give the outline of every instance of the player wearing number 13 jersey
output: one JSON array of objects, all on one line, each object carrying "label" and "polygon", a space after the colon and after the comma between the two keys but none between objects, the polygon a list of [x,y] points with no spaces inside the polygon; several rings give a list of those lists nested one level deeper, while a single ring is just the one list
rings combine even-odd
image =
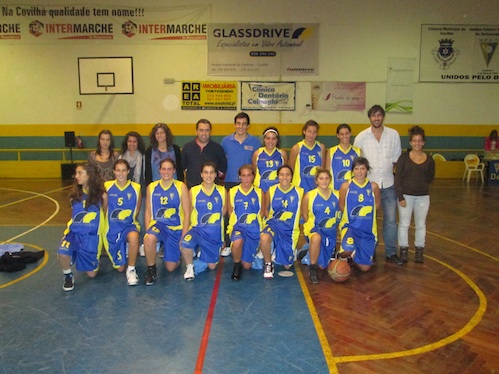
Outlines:
[{"label": "player wearing number 13 jersey", "polygon": [[256,172],[254,184],[263,190],[263,192],[267,192],[270,186],[272,186],[278,183],[277,169],[287,162],[287,155],[285,151],[280,149],[280,142],[278,130],[274,127],[268,127],[263,134],[264,146],[255,151],[252,158],[252,163]]}]

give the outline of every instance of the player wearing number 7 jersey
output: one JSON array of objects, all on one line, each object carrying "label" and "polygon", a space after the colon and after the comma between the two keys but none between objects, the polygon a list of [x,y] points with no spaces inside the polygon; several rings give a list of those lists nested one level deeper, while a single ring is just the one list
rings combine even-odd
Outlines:
[{"label": "player wearing number 7 jersey", "polygon": [[337,127],[337,136],[340,142],[339,144],[330,148],[327,152],[325,166],[331,172],[333,179],[333,189],[338,192],[342,184],[342,183],[352,178],[352,163],[354,159],[361,156],[361,150],[357,147],[350,145],[351,129],[348,124],[342,124]]}]

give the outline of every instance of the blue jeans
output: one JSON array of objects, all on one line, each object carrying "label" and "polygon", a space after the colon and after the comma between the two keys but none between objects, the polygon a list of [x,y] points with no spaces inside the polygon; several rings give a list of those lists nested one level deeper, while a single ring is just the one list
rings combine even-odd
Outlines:
[{"label": "blue jeans", "polygon": [[381,204],[383,212],[383,238],[385,245],[385,256],[389,257],[397,253],[397,232],[398,230],[396,216],[398,201],[394,186],[379,190],[381,193]]},{"label": "blue jeans", "polygon": [[402,247],[409,247],[408,232],[413,212],[414,212],[415,234],[415,247],[425,247],[426,225],[426,219],[430,204],[430,199],[429,195],[419,196],[407,195],[403,194],[406,202],[406,207],[398,206],[399,216],[398,239],[399,245]]}]

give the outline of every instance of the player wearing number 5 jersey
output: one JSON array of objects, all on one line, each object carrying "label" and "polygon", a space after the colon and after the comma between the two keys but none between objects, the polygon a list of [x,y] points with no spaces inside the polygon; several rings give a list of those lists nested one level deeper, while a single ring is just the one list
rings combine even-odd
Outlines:
[{"label": "player wearing number 5 jersey", "polygon": [[300,187],[304,189],[304,194],[316,188],[315,177],[317,169],[318,168],[323,166],[325,159],[326,150],[324,145],[316,140],[318,134],[319,126],[317,122],[309,119],[305,124],[302,130],[303,136],[304,139],[293,146],[290,152],[289,164],[294,170],[292,184]]},{"label": "player wearing number 5 jersey", "polygon": [[[192,205],[191,221],[190,228],[183,238],[181,245],[182,255],[186,263],[186,271],[184,275],[185,280],[194,280],[194,269],[193,260],[194,254],[199,249],[200,253],[199,258],[200,262],[206,264],[211,270],[215,269],[218,263],[220,254],[220,250],[223,243],[223,217],[226,212],[226,192],[224,187],[215,184],[216,172],[216,165],[212,162],[207,162],[202,165],[201,173],[202,183],[191,188],[190,193]],[[197,272],[202,271],[196,268]]]},{"label": "player wearing number 5 jersey", "polygon": [[343,183],[340,189],[339,207],[343,212],[340,224],[341,240],[340,253],[341,257],[352,257],[354,261],[362,271],[368,271],[372,265],[372,261],[377,243],[376,209],[380,206],[380,191],[377,184],[368,180],[367,175],[369,168],[369,162],[364,157],[359,157],[353,161],[352,171],[353,175],[352,180]]},{"label": "player wearing number 5 jersey", "polygon": [[104,246],[108,254],[114,268],[123,273],[127,264],[127,246],[128,248],[128,257],[127,280],[129,285],[137,285],[138,279],[135,268],[139,246],[139,234],[140,228],[137,220],[137,216],[140,209],[141,199],[140,184],[133,182],[128,179],[128,175],[130,167],[127,161],[123,159],[118,159],[115,163],[113,169],[116,179],[112,181],[105,182],[104,186],[108,196],[108,207],[106,217],[107,226],[104,238]]},{"label": "player wearing number 5 jersey", "polygon": [[189,226],[189,219],[191,208],[188,189],[184,183],[174,179],[176,167],[175,163],[172,159],[168,158],[161,161],[159,165],[159,171],[161,179],[150,184],[147,189],[145,217],[148,227],[144,239],[144,243],[147,267],[146,285],[152,285],[156,278],[156,254],[162,244],[163,247],[165,268],[172,273],[180,264],[180,243],[182,236],[186,233]]},{"label": "player wearing number 5 jersey", "polygon": [[340,124],[337,129],[337,136],[340,142],[339,144],[330,148],[327,153],[325,165],[331,172],[333,179],[333,189],[338,192],[342,184],[346,181],[352,179],[352,163],[354,159],[361,156],[360,148],[350,145],[351,131],[350,126],[346,124]]},{"label": "player wearing number 5 jersey", "polygon": [[267,192],[270,186],[272,186],[278,183],[277,169],[287,162],[287,155],[285,151],[280,149],[280,142],[278,130],[274,127],[269,127],[263,132],[264,146],[255,151],[252,158],[252,163],[256,172],[254,184],[263,190],[263,192]]}]

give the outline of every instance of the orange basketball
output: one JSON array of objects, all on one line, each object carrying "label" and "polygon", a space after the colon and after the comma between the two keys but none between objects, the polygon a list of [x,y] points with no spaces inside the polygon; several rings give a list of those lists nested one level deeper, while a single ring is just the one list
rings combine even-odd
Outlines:
[{"label": "orange basketball", "polygon": [[338,259],[330,261],[327,269],[329,276],[332,280],[339,283],[344,282],[349,278],[350,272],[350,267],[347,261]]}]

